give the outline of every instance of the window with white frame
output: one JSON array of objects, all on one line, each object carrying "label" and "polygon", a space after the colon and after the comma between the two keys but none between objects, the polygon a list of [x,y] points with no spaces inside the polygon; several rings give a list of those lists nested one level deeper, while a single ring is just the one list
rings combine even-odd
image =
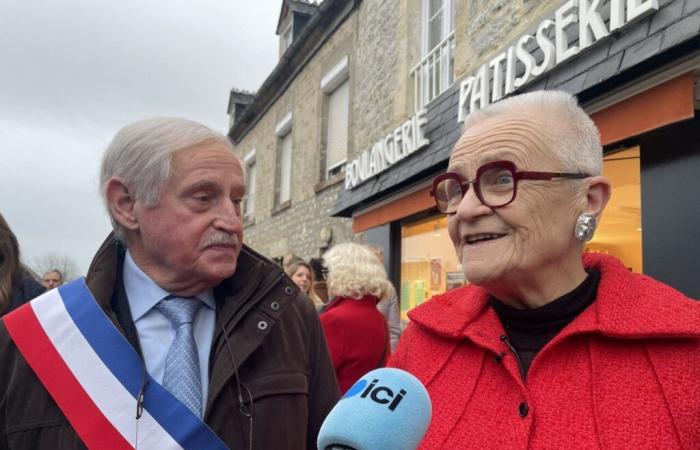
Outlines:
[{"label": "window with white frame", "polygon": [[325,180],[343,171],[347,159],[348,139],[349,107],[348,56],[340,60],[321,80],[321,89],[327,97],[327,124],[325,132],[326,143],[325,148]]},{"label": "window with white frame", "polygon": [[419,110],[447,89],[454,81],[454,60],[453,53],[455,45],[454,22],[454,0],[422,0],[422,31],[421,48],[423,57],[419,63],[411,70],[411,74],[414,79],[415,93],[415,109]]},{"label": "window with white frame", "polygon": [[248,221],[254,219],[255,209],[256,180],[257,176],[256,171],[256,151],[253,150],[245,156],[244,161],[246,168],[246,172],[247,176],[246,181],[246,195],[244,199],[243,210],[244,220]]},{"label": "window with white frame", "polygon": [[423,55],[425,56],[438,46],[441,42],[445,40],[454,29],[454,0],[423,0],[423,28],[424,32],[423,43]]},{"label": "window with white frame", "polygon": [[276,206],[281,206],[290,201],[291,197],[291,182],[292,160],[292,116],[289,112],[278,124],[275,130],[278,137],[278,171],[276,191]]}]

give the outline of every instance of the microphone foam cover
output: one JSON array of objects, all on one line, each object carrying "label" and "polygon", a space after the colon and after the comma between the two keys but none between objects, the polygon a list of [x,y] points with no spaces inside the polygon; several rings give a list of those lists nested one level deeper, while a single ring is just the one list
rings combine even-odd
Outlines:
[{"label": "microphone foam cover", "polygon": [[416,377],[405,371],[393,368],[381,368],[369,372],[357,381],[344,395],[328,415],[320,429],[317,443],[319,450],[323,450],[332,445],[340,445],[359,450],[389,450],[393,449],[410,450],[417,448],[429,426],[432,412],[431,402],[427,390]]}]

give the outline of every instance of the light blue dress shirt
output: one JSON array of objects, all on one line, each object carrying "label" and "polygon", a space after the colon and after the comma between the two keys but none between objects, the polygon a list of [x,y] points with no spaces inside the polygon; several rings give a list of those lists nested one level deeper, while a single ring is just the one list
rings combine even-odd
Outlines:
[{"label": "light blue dress shirt", "polygon": [[[171,294],[159,286],[140,269],[127,251],[123,268],[123,281],[131,313],[138,335],[147,371],[155,380],[162,384],[163,380],[166,357],[171,344],[175,337],[175,330],[168,319],[154,307],[161,300]],[[211,289],[196,295],[204,304],[197,313],[193,326],[194,336],[198,351],[202,389],[202,417],[206,406],[209,378],[208,365],[215,324],[215,303]]]}]

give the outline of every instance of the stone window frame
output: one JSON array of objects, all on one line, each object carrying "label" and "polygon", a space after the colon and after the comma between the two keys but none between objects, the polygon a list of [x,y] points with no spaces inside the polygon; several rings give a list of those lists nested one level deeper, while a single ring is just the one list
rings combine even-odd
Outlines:
[{"label": "stone window frame", "polygon": [[280,35],[280,55],[283,55],[286,51],[292,45],[293,41],[293,17],[289,17],[287,25],[282,29],[284,30]]},{"label": "stone window frame", "polygon": [[[322,181],[328,181],[340,173],[344,172],[344,165],[347,161],[347,147],[346,150],[346,156],[345,160],[339,163],[335,167],[328,169],[326,162],[328,141],[329,123],[328,119],[330,114],[329,107],[330,96],[344,83],[349,82],[349,57],[345,55],[321,78],[320,87],[324,97],[323,102],[323,116],[325,120],[323,120],[322,157],[323,162],[322,167],[323,172]],[[350,96],[348,92],[348,122],[345,124],[348,129],[347,136],[348,142],[350,138],[349,127]],[[340,171],[334,173],[329,176],[329,171],[337,168],[340,167]],[[348,83],[348,89],[350,88]]]},{"label": "stone window frame", "polygon": [[[293,139],[293,118],[291,110],[278,122],[275,128],[276,142],[275,186],[274,193],[273,209],[272,214],[275,214],[290,207],[292,202],[291,199],[293,167],[293,154],[294,150]],[[282,153],[283,140],[288,137],[292,140],[292,145],[289,168],[289,199],[282,202],[280,199],[282,178],[283,162],[281,161]]]},{"label": "stone window frame", "polygon": [[[257,177],[257,162],[256,149],[254,148],[243,157],[243,164],[245,165],[246,177],[246,195],[244,199],[243,212],[243,218],[246,225],[255,223],[255,204]],[[255,174],[252,180],[251,178],[251,173]]]}]

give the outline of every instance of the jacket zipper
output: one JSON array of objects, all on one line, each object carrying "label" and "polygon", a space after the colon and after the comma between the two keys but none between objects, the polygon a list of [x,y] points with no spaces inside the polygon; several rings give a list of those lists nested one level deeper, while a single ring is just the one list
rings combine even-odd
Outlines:
[{"label": "jacket zipper", "polygon": [[523,365],[517,352],[510,342],[507,335],[501,335],[500,340],[505,343],[505,344],[514,355],[519,369],[522,380],[525,381],[526,376]]}]

